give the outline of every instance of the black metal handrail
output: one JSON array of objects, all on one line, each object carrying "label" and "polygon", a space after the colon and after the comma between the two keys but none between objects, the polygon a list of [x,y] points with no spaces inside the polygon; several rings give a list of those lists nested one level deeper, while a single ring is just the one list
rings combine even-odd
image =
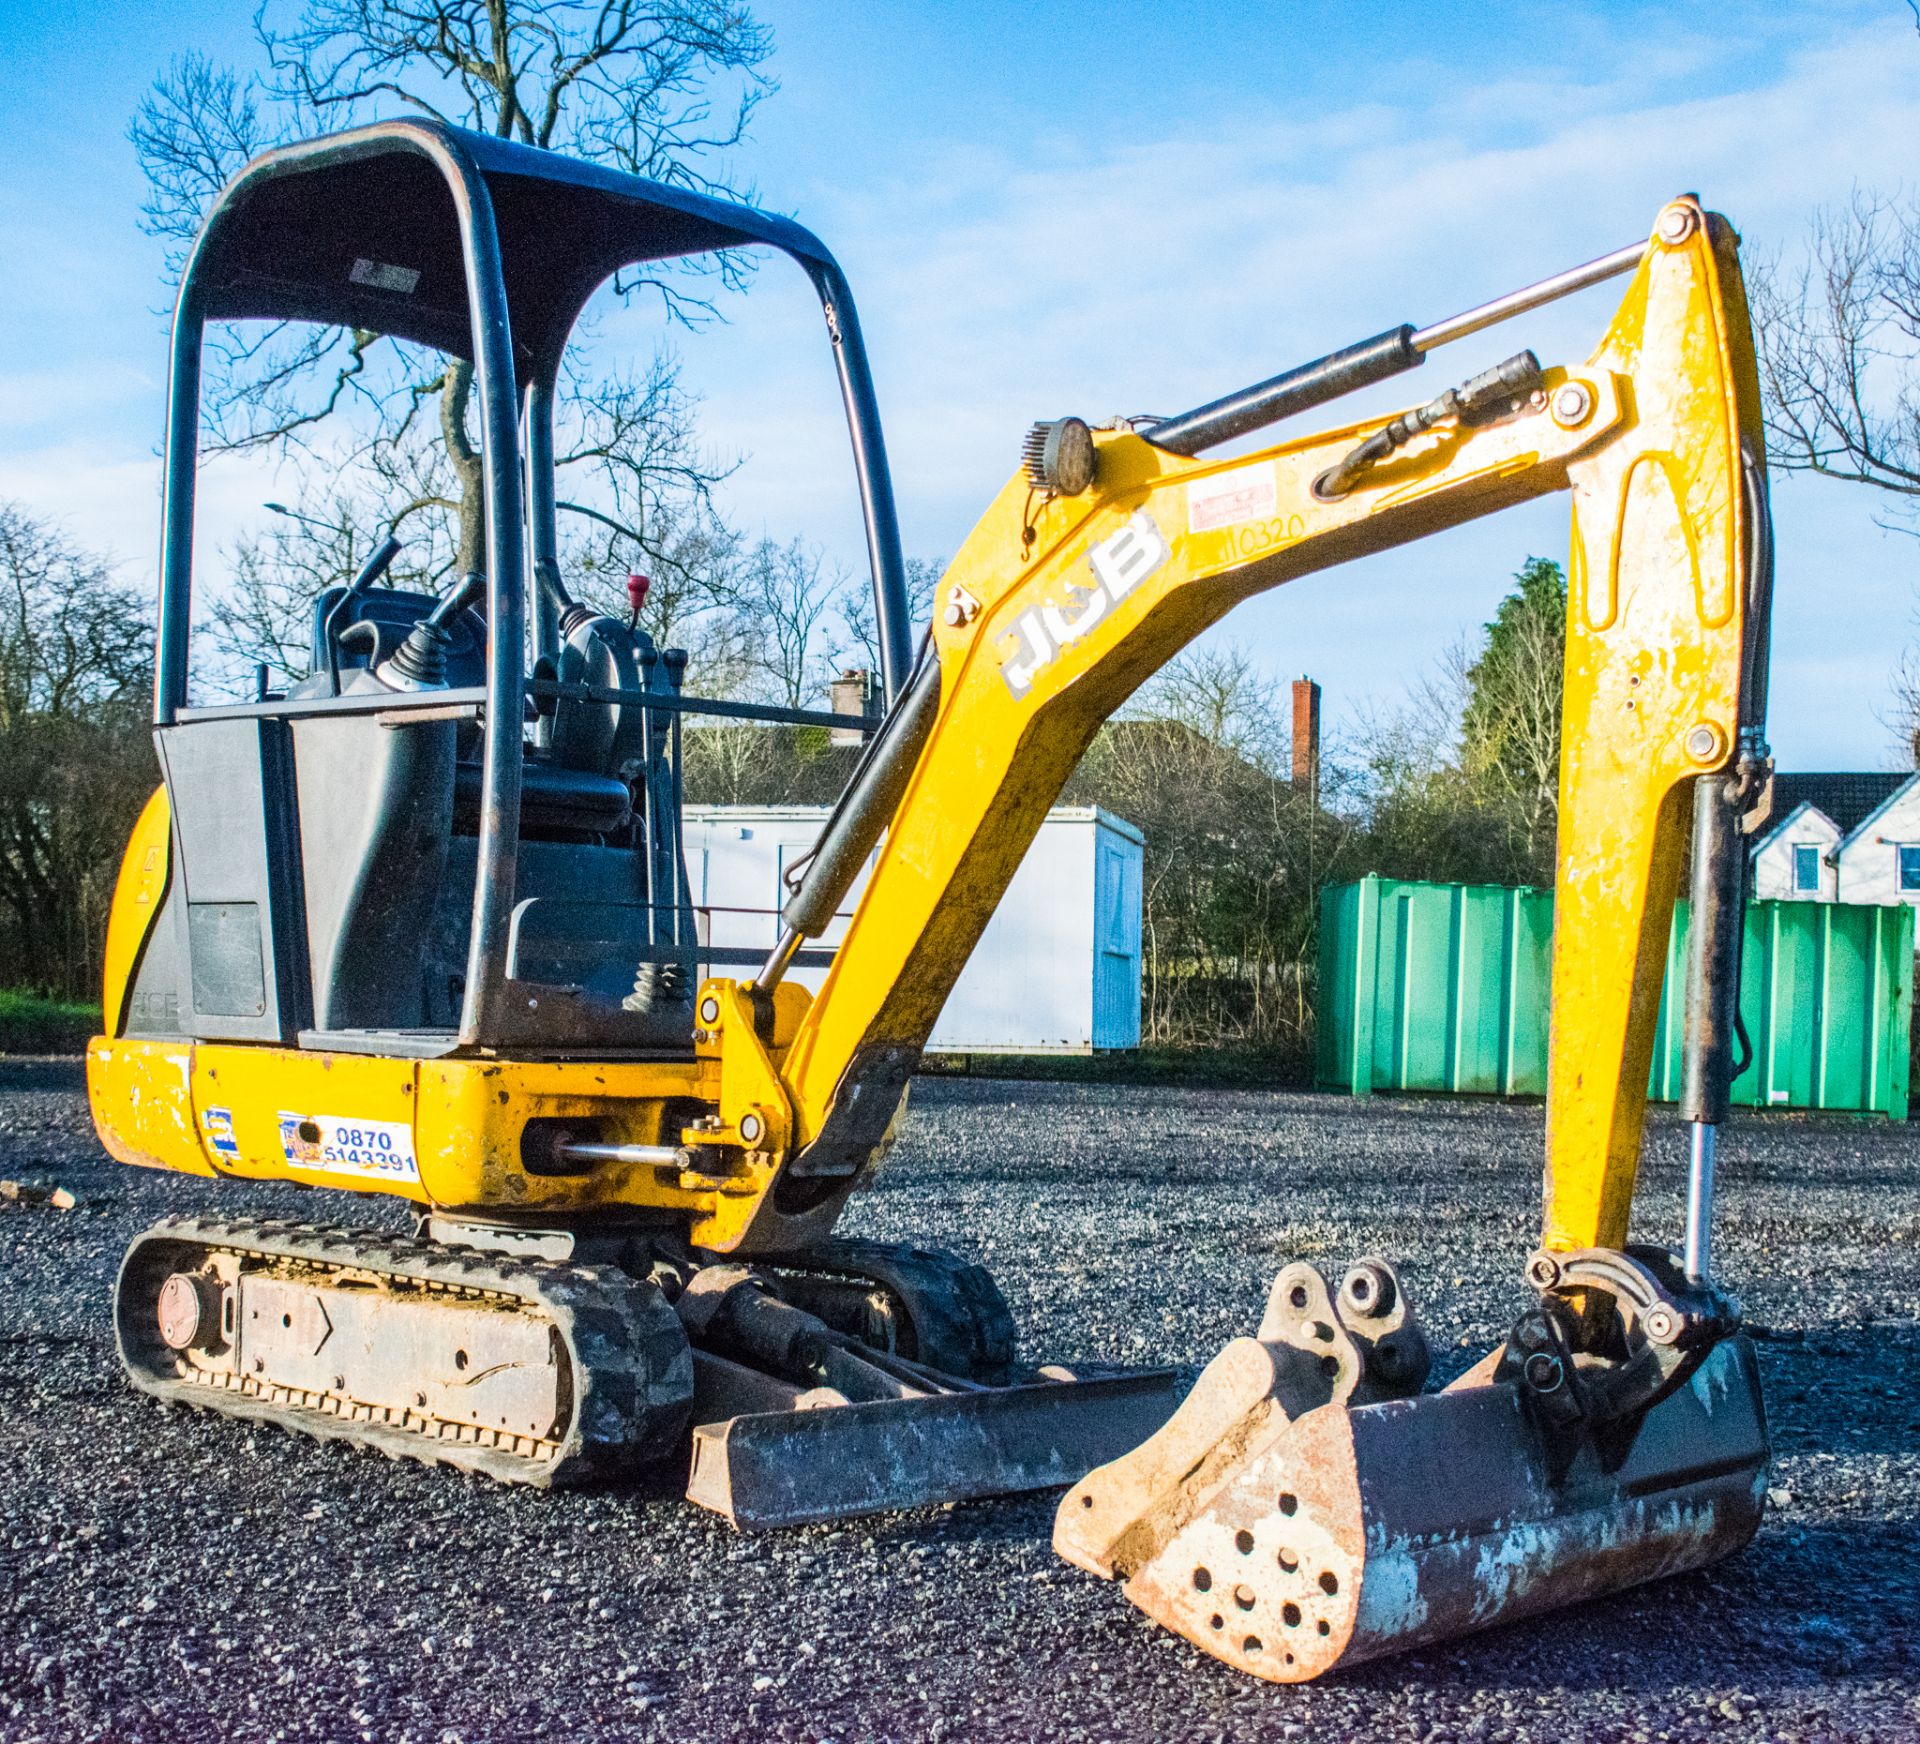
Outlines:
[{"label": "black metal handrail", "polygon": [[565,680],[532,679],[526,687],[531,695],[617,704],[634,704],[671,713],[766,721],[770,723],[858,729],[870,733],[879,727],[881,717],[689,696],[675,692],[606,687]]},{"label": "black metal handrail", "polygon": [[[875,732],[882,717],[692,696],[672,692],[604,687],[569,681],[535,679],[525,682],[528,695],[614,704],[633,704],[668,713]],[[333,697],[323,696],[178,708],[175,718],[180,722],[289,716],[415,712],[444,714],[450,708],[469,707],[482,712],[489,694],[483,686],[416,692],[369,691]]]}]

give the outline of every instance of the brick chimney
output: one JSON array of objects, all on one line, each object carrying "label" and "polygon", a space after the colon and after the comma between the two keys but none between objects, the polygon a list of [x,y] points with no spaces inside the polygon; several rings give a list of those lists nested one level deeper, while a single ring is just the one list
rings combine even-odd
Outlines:
[{"label": "brick chimney", "polygon": [[1292,780],[1295,787],[1304,789],[1310,801],[1317,802],[1320,752],[1320,731],[1319,724],[1321,687],[1308,676],[1302,675],[1292,683]]}]

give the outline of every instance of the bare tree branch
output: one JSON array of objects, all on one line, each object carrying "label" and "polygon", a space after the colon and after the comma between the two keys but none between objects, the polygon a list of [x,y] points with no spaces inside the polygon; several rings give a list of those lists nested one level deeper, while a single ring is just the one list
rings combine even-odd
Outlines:
[{"label": "bare tree branch", "polygon": [[1876,488],[1897,498],[1920,499],[1920,198],[1887,199],[1857,189],[1848,205],[1817,211],[1809,228],[1807,264],[1793,274],[1774,261],[1758,260],[1750,275],[1772,463],[1784,469],[1809,471]]}]

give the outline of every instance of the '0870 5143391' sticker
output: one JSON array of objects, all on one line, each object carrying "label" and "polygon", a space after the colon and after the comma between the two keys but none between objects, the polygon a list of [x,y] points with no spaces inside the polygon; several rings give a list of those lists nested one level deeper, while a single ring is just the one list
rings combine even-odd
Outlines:
[{"label": "'0870 5143391' sticker", "polygon": [[411,1182],[420,1180],[409,1123],[280,1111],[279,1122],[281,1144],[288,1164],[299,1169],[370,1179]]}]

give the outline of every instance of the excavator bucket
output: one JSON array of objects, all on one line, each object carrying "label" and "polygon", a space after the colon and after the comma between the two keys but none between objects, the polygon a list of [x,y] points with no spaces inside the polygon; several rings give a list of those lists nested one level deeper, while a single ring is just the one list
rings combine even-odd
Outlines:
[{"label": "excavator bucket", "polygon": [[[1674,1289],[1663,1257],[1641,1251],[1585,1265],[1557,1256],[1543,1268],[1560,1274],[1503,1346],[1439,1393],[1418,1394],[1427,1356],[1393,1269],[1375,1260],[1353,1268],[1336,1296],[1315,1268],[1298,1262],[1280,1273],[1258,1338],[1235,1340],[1214,1360],[1168,1425],[1132,1453],[1093,1472],[1066,1495],[1056,1520],[1054,1547],[1073,1564],[1124,1583],[1127,1597],[1155,1620],[1227,1663],[1270,1682],[1306,1682],[1328,1671],[1713,1563],[1746,1545],[1762,1516],[1769,1448],[1753,1351],[1745,1336],[1725,1331],[1726,1304]],[[1612,1302],[1603,1314],[1572,1307],[1583,1296]]]}]

